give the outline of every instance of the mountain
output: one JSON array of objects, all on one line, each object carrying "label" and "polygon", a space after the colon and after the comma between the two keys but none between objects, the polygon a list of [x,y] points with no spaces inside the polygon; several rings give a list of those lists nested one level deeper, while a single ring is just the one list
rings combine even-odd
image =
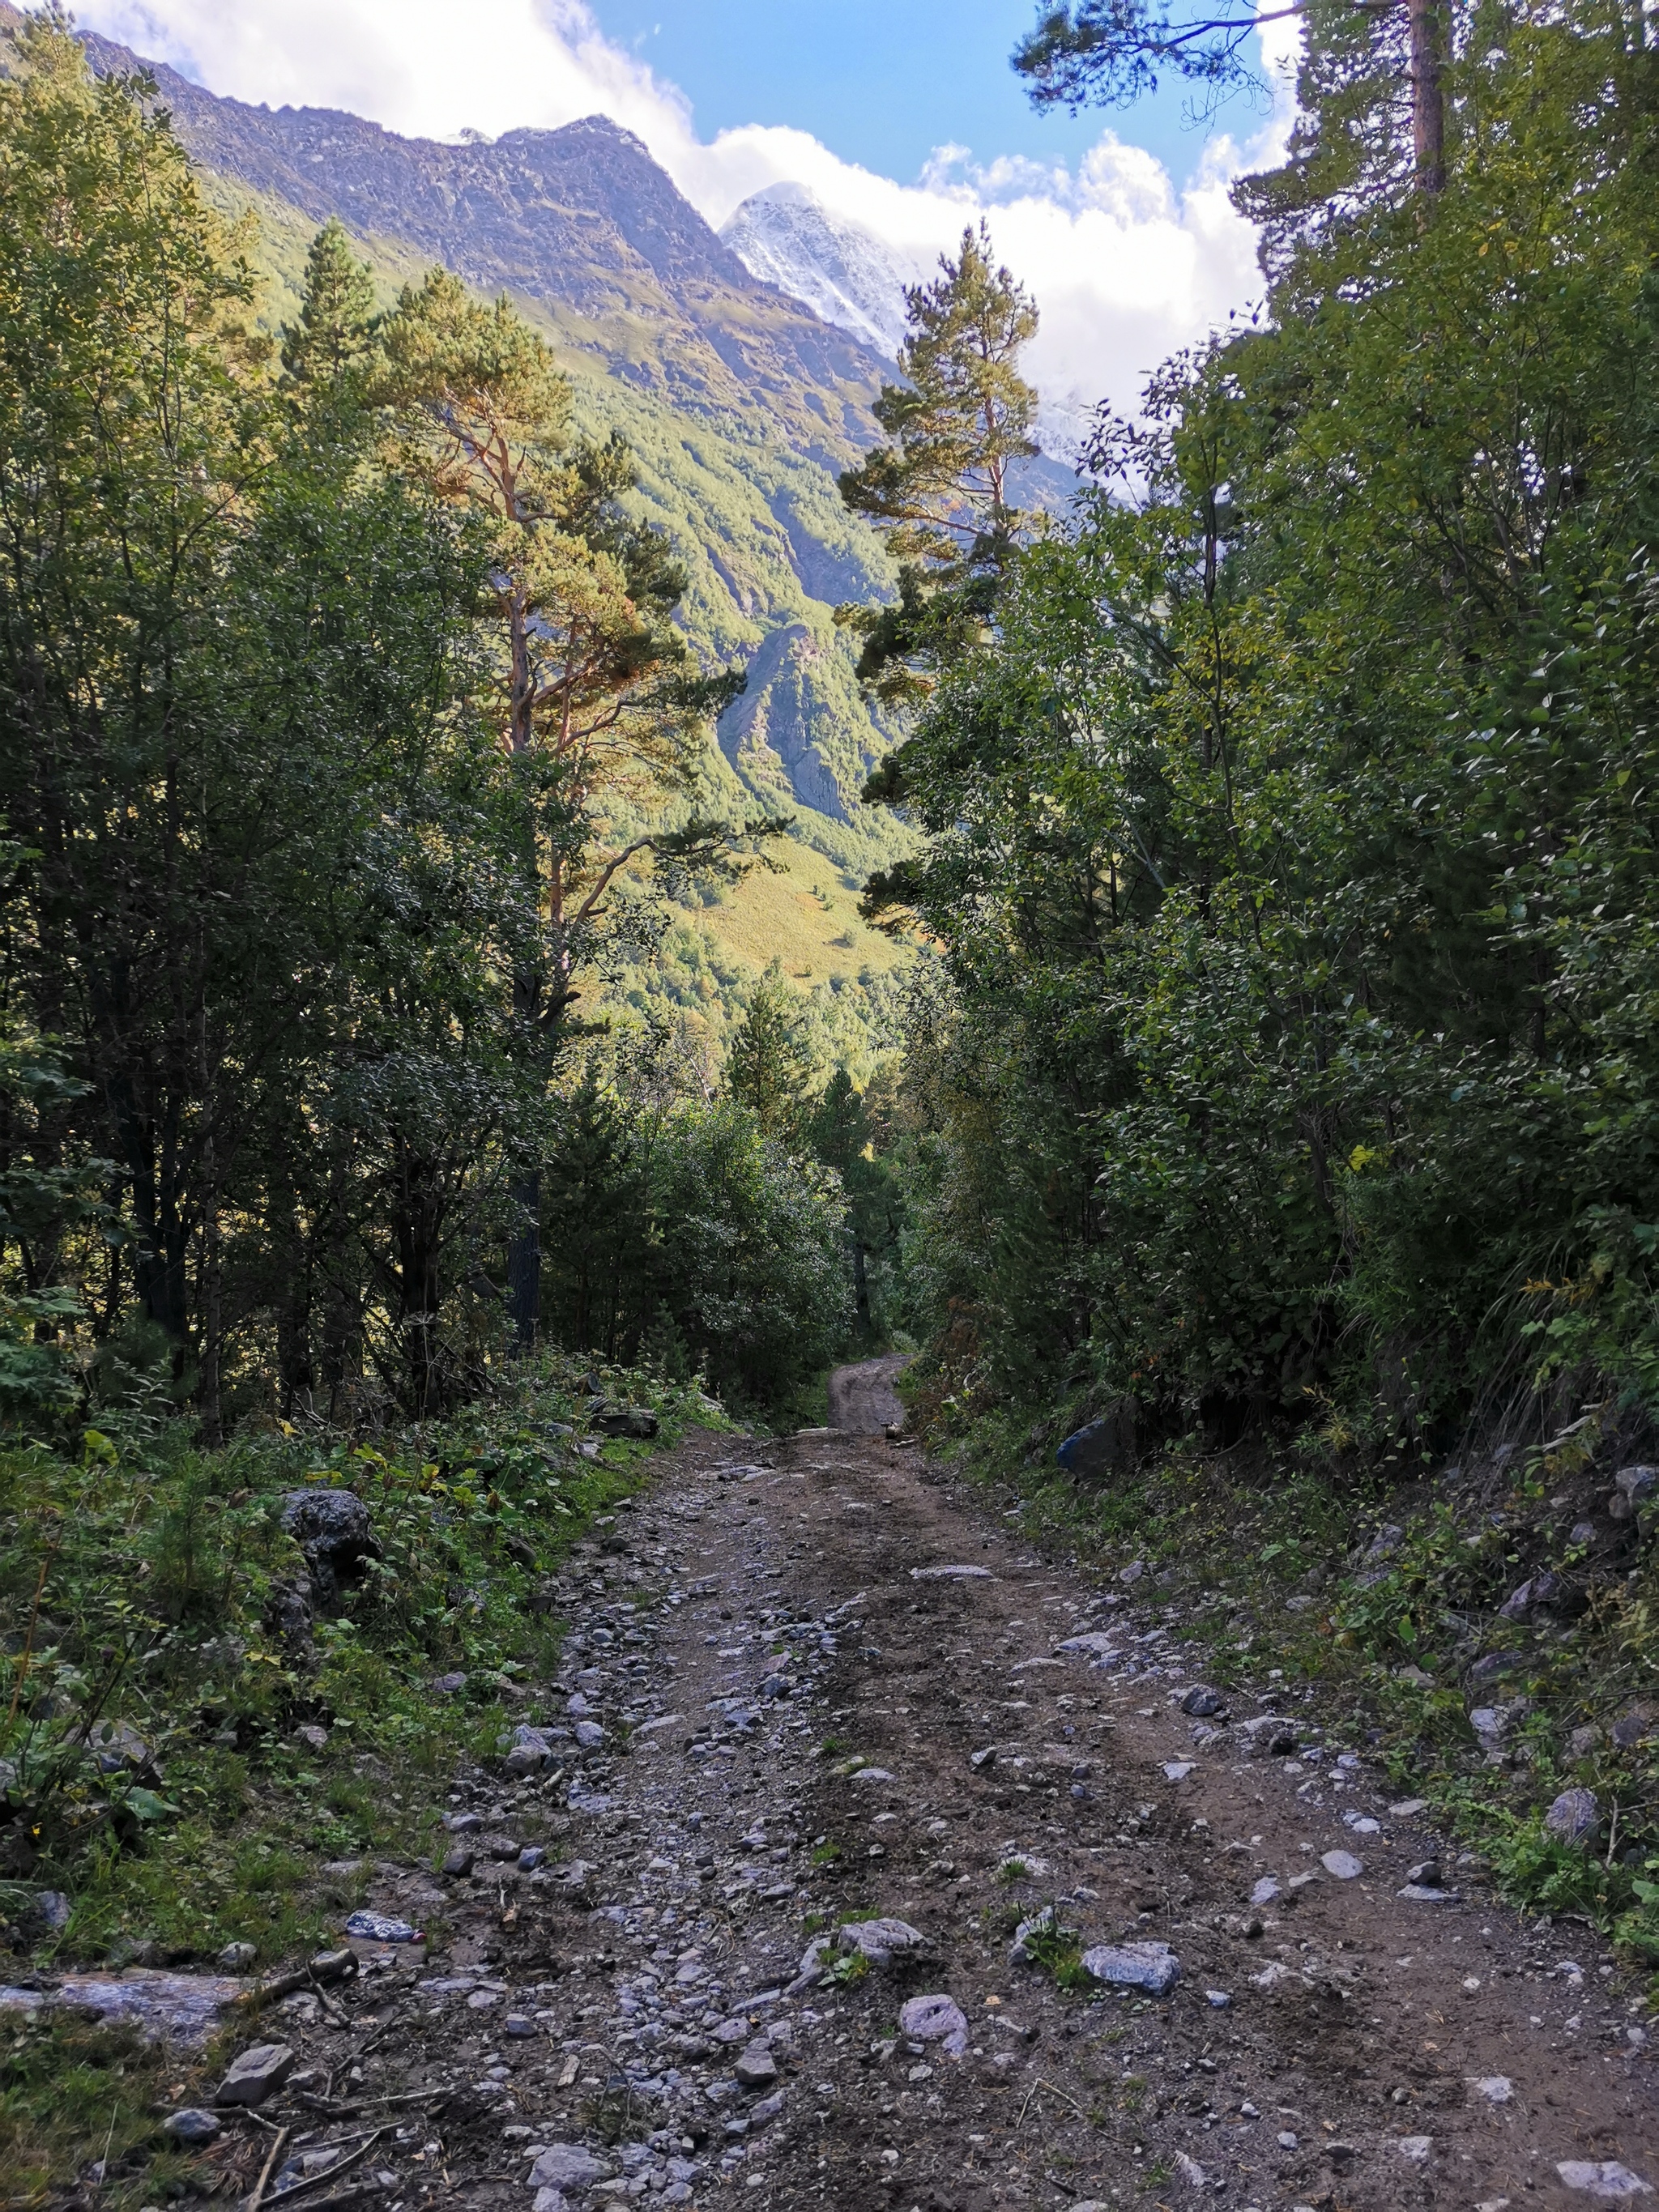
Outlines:
[{"label": "mountain", "polygon": [[[570,379],[578,428],[625,435],[639,465],[634,512],[664,530],[689,574],[680,625],[706,663],[744,661],[750,684],[710,742],[706,781],[734,811],[787,812],[795,825],[769,868],[679,909],[654,960],[615,980],[621,998],[684,1019],[717,1048],[755,975],[776,957],[805,993],[810,1026],[824,1054],[865,1066],[890,1034],[902,955],[856,911],[863,881],[909,845],[902,824],[857,799],[866,770],[893,736],[863,700],[834,605],[884,595],[893,576],[882,540],[841,502],[835,476],[878,434],[869,407],[891,366],[867,345],[747,269],[628,132],[597,116],[554,131],[514,131],[492,144],[407,140],[349,113],[264,108],[222,98],[106,40],[85,39],[100,73],[147,70],[197,163],[203,190],[228,216],[258,219],[262,325],[273,331],[297,313],[307,246],[324,219],[337,215],[371,266],[383,305],[439,259],[485,295],[504,291],[547,339]],[[0,30],[20,19],[0,0]]]},{"label": "mountain", "polygon": [[873,233],[827,209],[805,185],[781,184],[764,188],[743,202],[721,228],[720,238],[753,277],[776,288],[808,307],[824,321],[848,331],[890,360],[896,356],[905,331],[904,288],[931,272],[906,264]]},{"label": "mountain", "polygon": [[516,130],[495,141],[454,144],[404,137],[340,110],[255,106],[206,92],[173,70],[92,35],[86,48],[100,73],[147,69],[183,140],[204,166],[252,192],[298,210],[315,226],[334,215],[371,248],[379,241],[447,266],[482,291],[538,301],[574,349],[602,358],[613,376],[697,412],[757,419],[830,466],[842,466],[873,436],[869,410],[887,366],[867,348],[748,270],[629,132],[597,115],[554,131]]},{"label": "mountain", "polygon": [[[939,274],[938,258],[902,256],[864,227],[828,209],[804,185],[781,183],[750,196],[730,216],[719,234],[754,278],[776,288],[892,360],[906,333],[905,287],[929,282]],[[1090,410],[1073,404],[1040,411],[1036,434],[1043,450],[1031,459],[1016,464],[1010,481],[1015,503],[1060,514],[1079,488],[1075,471],[1065,456],[1074,456],[1086,437]]]}]

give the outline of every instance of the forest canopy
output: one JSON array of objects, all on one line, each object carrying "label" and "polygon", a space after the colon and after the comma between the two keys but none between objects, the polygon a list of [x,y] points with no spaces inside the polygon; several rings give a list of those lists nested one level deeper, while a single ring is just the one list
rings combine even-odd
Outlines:
[{"label": "forest canopy", "polygon": [[[1261,227],[1267,296],[1250,322],[1161,368],[1134,422],[1098,418],[1072,527],[1006,549],[978,628],[932,622],[926,698],[874,787],[928,831],[926,851],[872,886],[872,904],[943,950],[908,1040],[907,1243],[913,1327],[932,1344],[934,1404],[1128,1408],[1143,1438],[1313,1419],[1342,1449],[1446,1448],[1470,1419],[1528,1405],[1544,1420],[1602,1395],[1650,1419],[1659,1407],[1655,589],[1656,64],[1639,9],[1367,9],[1305,7],[1297,123],[1285,162],[1235,191]],[[1214,12],[1082,7],[1049,10],[1017,58],[1040,99],[1115,100],[1162,67],[1224,87],[1249,58]]]}]

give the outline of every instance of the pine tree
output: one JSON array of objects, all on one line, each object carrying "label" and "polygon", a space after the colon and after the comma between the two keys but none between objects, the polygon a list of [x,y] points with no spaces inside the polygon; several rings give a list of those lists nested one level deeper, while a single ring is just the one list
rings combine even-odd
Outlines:
[{"label": "pine tree", "polygon": [[313,241],[308,255],[301,308],[298,324],[283,325],[280,356],[285,380],[290,384],[336,392],[368,364],[375,340],[376,319],[371,269],[354,257],[347,233],[338,219],[331,216]]},{"label": "pine tree", "polygon": [[787,1143],[797,1139],[801,1130],[812,1066],[811,1052],[803,1036],[799,999],[788,987],[775,961],[757,987],[742,1024],[732,1042],[726,1083],[731,1097],[753,1112],[766,1136]]},{"label": "pine tree", "polygon": [[900,596],[894,606],[838,610],[838,618],[864,640],[858,672],[885,704],[904,704],[927,695],[936,667],[957,659],[984,634],[999,583],[1024,521],[1010,500],[1010,468],[1039,451],[1031,435],[1037,394],[1018,371],[1019,355],[1038,329],[1037,309],[1006,267],[996,266],[984,222],[964,232],[957,259],[941,258],[941,276],[931,284],[906,289],[908,334],[898,354],[906,384],[884,387],[873,411],[890,440],[839,479],[844,503],[882,528],[900,564]]}]

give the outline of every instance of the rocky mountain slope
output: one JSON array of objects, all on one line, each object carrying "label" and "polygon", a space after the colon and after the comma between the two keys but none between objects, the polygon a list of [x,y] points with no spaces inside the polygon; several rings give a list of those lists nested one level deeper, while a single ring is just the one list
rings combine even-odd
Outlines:
[{"label": "rocky mountain slope", "polygon": [[874,354],[769,284],[757,281],[631,135],[604,117],[592,116],[556,131],[516,130],[495,141],[455,144],[404,138],[356,115],[332,110],[258,107],[210,94],[169,69],[94,36],[86,46],[100,72],[147,68],[191,152],[218,173],[300,210],[314,226],[336,215],[368,246],[385,242],[443,264],[479,289],[538,302],[574,347],[603,358],[612,375],[691,409],[761,420],[798,448],[838,467],[873,434],[868,412],[886,368]]},{"label": "rocky mountain slope", "polygon": [[911,267],[870,231],[825,208],[808,187],[782,183],[755,193],[741,204],[722,228],[720,237],[752,276],[807,305],[823,320],[849,332],[889,358],[895,357],[904,334],[903,287],[932,273],[920,264]]}]

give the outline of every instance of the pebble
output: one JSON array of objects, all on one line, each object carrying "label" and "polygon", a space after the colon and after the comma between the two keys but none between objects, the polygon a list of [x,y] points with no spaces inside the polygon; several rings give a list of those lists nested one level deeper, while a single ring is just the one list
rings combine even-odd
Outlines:
[{"label": "pebble", "polygon": [[1249,1901],[1253,1906],[1262,1907],[1277,1901],[1281,1894],[1280,1887],[1276,1880],[1269,1876],[1265,1876],[1257,1881],[1251,1890]]},{"label": "pebble", "polygon": [[1472,2085],[1481,2097],[1492,2105],[1506,2104],[1511,2100],[1513,2094],[1513,2084],[1510,2078],[1500,2075],[1484,2077],[1471,2077]]},{"label": "pebble", "polygon": [[911,1578],[920,1581],[943,1580],[995,1579],[990,1570],[977,1565],[950,1565],[908,1570]]},{"label": "pebble", "polygon": [[1083,1953],[1082,1966],[1094,1978],[1111,1985],[1142,1988],[1155,1996],[1164,1996],[1175,1987],[1181,1977],[1181,1963],[1169,1945],[1159,1942],[1140,1942],[1115,1945],[1097,1945]]},{"label": "pebble", "polygon": [[1224,2009],[1230,2007],[1232,2001],[1230,1993],[1218,1989],[1208,1989],[1205,1993],[1206,2002],[1212,2008]]},{"label": "pebble", "polygon": [[1410,2162],[1422,2164],[1429,2160],[1432,2148],[1432,2139],[1425,2136],[1410,2136],[1397,2139],[1395,2146],[1398,2153]]},{"label": "pebble", "polygon": [[254,1965],[258,1955],[257,1948],[253,1943],[244,1941],[235,1941],[226,1945],[217,1956],[216,1964],[221,1972],[229,1974],[243,1974]]},{"label": "pebble", "polygon": [[1321,1864],[1334,1878],[1342,1881],[1355,1880],[1364,1873],[1364,1863],[1352,1853],[1338,1849],[1322,1855]]},{"label": "pebble", "polygon": [[167,2115],[161,2123],[162,2132],[173,2142],[188,2147],[198,2147],[212,2142],[221,2134],[222,2124],[213,2112],[199,2107],[185,2107]]}]

